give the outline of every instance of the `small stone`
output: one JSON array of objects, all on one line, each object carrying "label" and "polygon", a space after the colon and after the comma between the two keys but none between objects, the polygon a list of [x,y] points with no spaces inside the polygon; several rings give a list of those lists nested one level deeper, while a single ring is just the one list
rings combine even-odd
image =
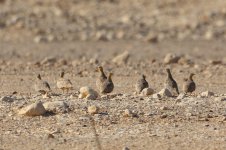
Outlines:
[{"label": "small stone", "polygon": [[13,98],[8,96],[5,96],[1,98],[1,101],[8,102],[13,102],[15,100]]},{"label": "small stone", "polygon": [[35,37],[34,40],[35,43],[47,42],[47,39],[43,36],[39,35]]},{"label": "small stone", "polygon": [[166,88],[162,89],[158,94],[162,96],[160,97],[172,97],[172,95],[170,91]]},{"label": "small stone", "polygon": [[41,101],[39,101],[37,102],[27,106],[26,107],[21,109],[19,112],[20,115],[33,116],[37,116],[45,114],[46,111]]},{"label": "small stone", "polygon": [[152,88],[144,88],[141,93],[142,96],[146,96],[151,95],[155,92],[154,91]]},{"label": "small stone", "polygon": [[214,93],[209,91],[204,91],[206,92],[202,92],[201,95],[200,93],[201,97],[207,97],[214,96]]},{"label": "small stone", "polygon": [[163,114],[159,117],[162,119],[167,118],[168,115],[167,114]]},{"label": "small stone", "polygon": [[49,135],[48,133],[48,139],[53,139],[54,137],[54,135],[50,133]]},{"label": "small stone", "polygon": [[123,116],[126,117],[132,117],[133,116],[133,112],[131,110],[127,109],[125,109],[124,112]]},{"label": "small stone", "polygon": [[88,99],[93,100],[97,99],[99,95],[98,94],[95,90],[90,87],[86,86],[85,87],[81,87],[80,90],[79,98],[81,99],[85,98]]},{"label": "small stone", "polygon": [[121,150],[131,150],[127,147],[125,147]]},{"label": "small stone", "polygon": [[155,94],[154,95],[153,93],[152,98],[156,99],[160,99],[161,97],[161,95],[157,93]]},{"label": "small stone", "polygon": [[178,101],[180,99],[181,100],[185,98],[185,94],[184,93],[180,93],[177,98]]},{"label": "small stone", "polygon": [[168,110],[169,108],[165,106],[163,106],[159,108],[161,109],[159,110]]},{"label": "small stone", "polygon": [[126,51],[121,54],[112,59],[112,62],[118,65],[122,65],[127,63],[130,56],[129,52],[127,51]]},{"label": "small stone", "polygon": [[208,32],[207,30],[204,36],[205,39],[207,40],[211,40],[213,37],[214,36],[213,31],[209,30]]},{"label": "small stone", "polygon": [[174,54],[170,53],[169,53],[165,56],[164,61],[164,63],[167,64],[177,63],[180,58],[180,57]]},{"label": "small stone", "polygon": [[97,106],[93,105],[91,106],[89,106],[88,109],[88,113],[93,114],[99,113],[98,112],[99,108]]}]

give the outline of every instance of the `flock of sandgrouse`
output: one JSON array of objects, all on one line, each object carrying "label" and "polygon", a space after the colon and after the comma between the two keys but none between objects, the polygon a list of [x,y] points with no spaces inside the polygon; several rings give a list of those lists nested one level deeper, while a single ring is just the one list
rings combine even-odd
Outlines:
[{"label": "flock of sandgrouse", "polygon": [[[97,88],[101,94],[105,94],[110,93],[112,92],[114,88],[114,84],[112,80],[112,73],[109,73],[107,77],[106,74],[105,74],[102,66],[98,66],[97,71],[98,69],[99,75],[99,76],[96,81],[96,84]],[[35,90],[40,93],[44,96],[47,96],[48,94],[51,90],[50,86],[47,81],[43,81],[40,75],[40,73],[37,77],[37,81],[35,84]],[[177,83],[173,78],[170,69],[166,68],[167,76],[165,83],[165,88],[169,89],[173,94],[175,94],[179,95],[179,92]],[[56,86],[57,84],[57,88],[61,89],[63,92],[63,93],[67,92],[73,88],[72,83],[69,79],[64,78],[64,72],[61,72],[60,77],[57,81]],[[191,73],[189,77],[190,78],[184,79],[183,88],[183,92],[186,94],[194,92],[196,88],[196,85],[194,81],[193,80],[193,76],[196,74]],[[136,82],[135,87],[136,93],[141,93],[143,89],[148,88],[149,86],[148,82],[146,80],[146,76],[144,75],[142,75],[140,79]]]}]

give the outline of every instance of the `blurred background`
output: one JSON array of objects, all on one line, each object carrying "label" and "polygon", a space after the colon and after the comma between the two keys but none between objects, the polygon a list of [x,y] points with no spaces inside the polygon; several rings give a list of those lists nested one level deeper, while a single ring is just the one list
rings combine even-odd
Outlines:
[{"label": "blurred background", "polygon": [[226,40],[226,0],[0,0],[0,41],[32,41],[37,43],[44,42],[69,41],[105,41],[128,40],[134,40],[154,43],[169,40],[183,40],[187,39],[198,40],[210,40],[215,39]]}]

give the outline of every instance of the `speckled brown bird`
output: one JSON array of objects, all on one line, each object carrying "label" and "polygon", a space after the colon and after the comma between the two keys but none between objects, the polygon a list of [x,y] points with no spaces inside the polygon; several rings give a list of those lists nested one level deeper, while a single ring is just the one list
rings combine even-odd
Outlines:
[{"label": "speckled brown bird", "polygon": [[196,87],[196,85],[194,81],[193,80],[193,76],[196,74],[192,73],[188,76],[190,77],[186,79],[184,79],[183,89],[184,93],[191,93],[195,91]]},{"label": "speckled brown bird", "polygon": [[144,88],[148,88],[149,86],[148,82],[146,80],[146,76],[144,75],[142,75],[140,79],[136,82],[135,87],[136,93],[140,94],[140,91],[141,93]]},{"label": "speckled brown bird", "polygon": [[42,94],[43,95],[47,95],[48,93],[51,89],[49,83],[47,81],[43,81],[40,74],[38,74],[37,79],[37,81],[36,81],[34,86],[35,90],[36,91]]},{"label": "speckled brown bird", "polygon": [[176,92],[179,96],[179,93],[178,86],[176,82],[173,78],[171,72],[169,68],[166,69],[167,73],[167,78],[165,82],[165,88],[169,89],[172,93],[173,94]]},{"label": "speckled brown bird", "polygon": [[100,65],[98,68],[99,73],[100,71],[100,76],[98,78],[96,82],[96,85],[100,93],[104,94],[109,93],[111,93],[113,91],[114,87],[114,85],[112,79],[112,73],[109,73],[109,76],[107,77],[104,72],[103,69],[102,65],[101,67]]},{"label": "speckled brown bird", "polygon": [[63,70],[60,75],[60,79],[57,80],[57,88],[61,89],[63,92],[64,94],[65,90],[68,94],[68,91],[72,89],[73,87],[72,88],[72,83],[69,79],[65,79],[64,77],[64,73],[65,74]]}]

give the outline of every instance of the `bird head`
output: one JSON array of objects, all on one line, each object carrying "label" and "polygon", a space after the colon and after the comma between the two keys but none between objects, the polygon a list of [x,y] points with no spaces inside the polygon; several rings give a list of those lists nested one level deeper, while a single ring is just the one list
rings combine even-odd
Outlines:
[{"label": "bird head", "polygon": [[97,69],[98,72],[103,72],[103,67],[102,66],[98,66]]},{"label": "bird head", "polygon": [[61,78],[63,78],[65,73],[64,72],[63,70],[60,75]]},{"label": "bird head", "polygon": [[110,80],[113,75],[113,73],[111,71],[108,76],[108,77]]},{"label": "bird head", "polygon": [[146,77],[143,73],[142,75],[142,78],[145,79],[146,79]]},{"label": "bird head", "polygon": [[41,79],[41,75],[39,74],[38,73],[37,77],[40,81]]},{"label": "bird head", "polygon": [[192,79],[195,74],[193,73],[191,73],[189,77],[190,79],[191,81]]}]

